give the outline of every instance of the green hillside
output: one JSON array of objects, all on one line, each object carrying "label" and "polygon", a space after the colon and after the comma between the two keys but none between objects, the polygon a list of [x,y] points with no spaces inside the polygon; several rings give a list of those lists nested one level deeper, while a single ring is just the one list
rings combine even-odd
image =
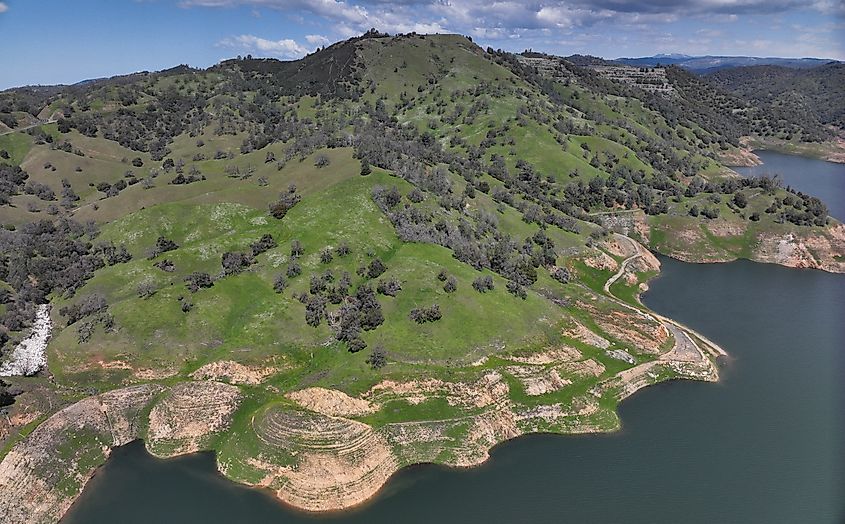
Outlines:
[{"label": "green hillside", "polygon": [[[5,356],[28,334],[37,306],[49,303],[54,324],[45,372],[2,386],[12,410],[43,409],[7,435],[4,452],[45,441],[25,436],[61,407],[86,410],[94,400],[125,435],[146,440],[149,449],[162,456],[204,449],[215,449],[227,477],[276,489],[280,498],[307,509],[343,507],[366,500],[396,468],[421,461],[470,466],[483,460],[492,444],[525,432],[605,432],[617,428],[616,404],[643,386],[675,378],[716,380],[718,347],[677,323],[650,313],[636,298],[660,265],[646,248],[695,262],[747,258],[775,262],[770,245],[781,241],[813,245],[810,266],[842,273],[845,263],[834,229],[841,227],[817,198],[782,188],[774,180],[739,178],[718,162],[723,151],[735,149],[744,124],[729,110],[662,98],[602,78],[569,62],[567,80],[550,78],[512,54],[479,47],[461,35],[387,35],[373,31],[290,62],[254,58],[226,60],[204,71],[185,67],[95,81],[82,86],[0,92],[0,116],[13,131],[0,136],[0,262],[0,348]],[[104,428],[80,425],[58,432],[65,462],[41,464],[35,474],[69,498],[79,492],[90,469],[101,462]],[[323,487],[313,464],[339,464],[348,485]],[[25,130],[20,113],[52,117]]]}]

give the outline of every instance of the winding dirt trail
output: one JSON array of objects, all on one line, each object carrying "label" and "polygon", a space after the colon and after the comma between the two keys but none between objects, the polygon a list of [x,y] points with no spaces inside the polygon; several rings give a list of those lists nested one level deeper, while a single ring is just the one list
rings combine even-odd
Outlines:
[{"label": "winding dirt trail", "polygon": [[643,256],[644,247],[629,237],[614,232],[615,239],[629,245],[633,254],[627,257],[620,265],[619,270],[606,281],[603,288],[606,295],[618,304],[640,315],[644,315],[661,324],[675,337],[675,345],[671,350],[660,358],[675,358],[679,360],[687,360],[693,350],[702,356],[706,355],[701,348],[690,335],[690,334],[702,341],[707,352],[716,357],[729,355],[726,351],[703,335],[692,329],[674,320],[652,311],[647,311],[633,306],[618,298],[610,292],[610,288],[617,280],[623,276],[629,264],[635,260]]}]

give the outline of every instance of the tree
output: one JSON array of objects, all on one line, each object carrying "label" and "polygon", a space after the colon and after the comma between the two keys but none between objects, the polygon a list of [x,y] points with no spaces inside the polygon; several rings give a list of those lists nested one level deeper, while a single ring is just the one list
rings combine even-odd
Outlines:
[{"label": "tree", "polygon": [[326,299],[319,295],[312,295],[307,299],[305,311],[305,317],[306,323],[310,326],[315,327],[319,326],[322,320],[326,315]]},{"label": "tree", "polygon": [[383,368],[387,363],[387,353],[385,349],[382,345],[377,345],[372,351],[366,360],[366,363],[370,365],[373,370],[377,370]]},{"label": "tree", "polygon": [[290,209],[294,207],[302,199],[299,195],[295,193],[296,188],[293,185],[293,191],[284,192],[280,194],[279,199],[269,204],[269,213],[275,218],[282,219]]},{"label": "tree", "polygon": [[138,285],[137,289],[137,293],[140,298],[145,299],[150,297],[154,295],[157,290],[155,285],[152,281],[146,280]]},{"label": "tree", "polygon": [[327,167],[330,163],[330,158],[325,154],[319,154],[315,159],[314,165],[319,168]]},{"label": "tree", "polygon": [[286,270],[286,274],[288,278],[293,278],[300,275],[302,271],[301,266],[297,260],[293,259],[288,265]]},{"label": "tree", "polygon": [[527,298],[527,293],[524,287],[517,282],[513,281],[508,281],[507,286],[506,284],[507,291],[515,296],[524,300]]},{"label": "tree", "polygon": [[264,234],[258,241],[254,242],[251,246],[252,255],[256,256],[269,250],[277,247],[277,243],[271,234]]},{"label": "tree", "polygon": [[300,241],[294,238],[291,243],[290,256],[295,258],[304,255],[304,250]]},{"label": "tree", "polygon": [[370,175],[372,171],[369,163],[367,159],[365,157],[361,162],[361,167],[360,174],[361,176],[365,176]]},{"label": "tree", "polygon": [[388,296],[395,297],[398,291],[401,290],[401,283],[397,280],[393,278],[388,279],[379,281],[377,286],[377,290],[380,294]]},{"label": "tree", "polygon": [[737,191],[733,197],[733,203],[739,208],[744,208],[748,205],[748,200],[744,193]]},{"label": "tree", "polygon": [[434,304],[433,306],[417,308],[412,309],[409,315],[410,319],[419,324],[430,322],[434,322],[443,318],[438,304]]},{"label": "tree", "polygon": [[239,273],[253,263],[254,261],[251,255],[239,252],[225,252],[222,257],[222,266],[224,275],[230,275]]},{"label": "tree", "polygon": [[445,283],[443,287],[444,291],[448,293],[454,293],[457,289],[457,282],[456,277],[450,276]]},{"label": "tree", "polygon": [[382,274],[388,269],[386,265],[378,258],[374,258],[370,263],[367,268],[367,276],[372,279],[379,277]]},{"label": "tree", "polygon": [[493,278],[488,275],[478,277],[474,280],[472,285],[475,290],[481,293],[485,293],[486,292],[494,289],[494,285]]},{"label": "tree", "polygon": [[187,287],[192,293],[197,291],[201,288],[209,288],[213,286],[213,281],[208,273],[202,272],[194,272],[185,277],[184,281],[186,282]]},{"label": "tree", "polygon": [[156,241],[156,243],[152,249],[149,258],[152,259],[163,253],[175,250],[180,246],[173,241],[168,239],[163,236],[159,236]]},{"label": "tree", "polygon": [[275,278],[273,284],[273,288],[276,293],[282,293],[287,286],[287,277],[283,274],[278,274]]}]

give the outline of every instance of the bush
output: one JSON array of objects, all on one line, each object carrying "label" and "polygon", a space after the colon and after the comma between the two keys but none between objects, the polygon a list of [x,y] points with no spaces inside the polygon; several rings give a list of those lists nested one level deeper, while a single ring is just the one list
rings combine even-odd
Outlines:
[{"label": "bush", "polygon": [[204,272],[194,272],[187,276],[186,276],[184,280],[189,291],[196,292],[201,288],[209,288],[213,286],[213,281],[209,274]]},{"label": "bush", "polygon": [[508,281],[507,286],[506,284],[507,291],[515,296],[520,298],[524,300],[527,298],[527,293],[524,287],[518,283],[514,281]]},{"label": "bush", "polygon": [[382,280],[378,282],[377,288],[377,292],[383,295],[395,297],[398,291],[401,290],[401,283],[397,280],[392,278],[390,279]]},{"label": "bush", "polygon": [[452,293],[456,291],[457,289],[457,280],[453,277],[449,277],[445,283],[443,287],[444,291],[448,293]]},{"label": "bush", "polygon": [[435,304],[429,307],[416,308],[412,309],[409,316],[411,320],[419,324],[430,322],[434,322],[443,318],[438,304]]},{"label": "bush", "polygon": [[559,282],[565,284],[569,282],[571,278],[571,275],[567,268],[563,267],[554,267],[550,273],[552,277]]},{"label": "bush", "polygon": [[150,297],[154,295],[157,290],[154,283],[150,281],[143,281],[138,285],[137,289],[137,293],[140,298],[145,299]]},{"label": "bush", "polygon": [[254,262],[253,257],[245,253],[235,252],[225,252],[222,257],[222,266],[224,275],[231,275],[239,273],[249,266]]},{"label": "bush", "polygon": [[383,346],[377,345],[372,351],[366,360],[366,363],[370,365],[373,370],[377,370],[383,368],[387,363],[387,353]]},{"label": "bush", "polygon": [[287,279],[284,274],[278,274],[274,280],[273,284],[273,288],[276,293],[282,293],[287,286]]},{"label": "bush", "polygon": [[256,256],[269,250],[277,247],[277,243],[274,239],[271,234],[264,234],[260,239],[252,244],[251,245],[252,256]]},{"label": "bush", "polygon": [[330,164],[330,160],[328,156],[324,154],[319,154],[315,159],[314,165],[319,168],[322,168],[327,166]]},{"label": "bush", "polygon": [[180,246],[173,241],[168,239],[163,236],[159,236],[156,241],[155,245],[152,249],[149,257],[150,259],[154,258],[159,255],[166,252],[176,250]]},{"label": "bush", "polygon": [[494,286],[493,278],[488,275],[479,277],[474,280],[472,285],[475,290],[482,293],[493,290]]},{"label": "bush", "polygon": [[367,269],[367,276],[372,279],[377,278],[387,270],[387,266],[379,259],[375,257],[370,263]]}]

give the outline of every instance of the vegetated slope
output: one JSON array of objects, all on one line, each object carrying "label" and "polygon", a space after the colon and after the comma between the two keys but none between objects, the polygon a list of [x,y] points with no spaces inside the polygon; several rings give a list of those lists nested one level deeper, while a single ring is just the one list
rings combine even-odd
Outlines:
[{"label": "vegetated slope", "polygon": [[841,130],[845,128],[845,64],[833,63],[811,68],[797,69],[771,65],[729,68],[707,75],[705,79],[722,89],[757,104],[779,108],[792,114],[800,114],[809,115],[825,125],[832,125]]},{"label": "vegetated slope", "polygon": [[813,68],[831,62],[827,59],[813,58],[747,57],[743,56],[697,56],[675,55],[657,55],[649,57],[627,58],[619,58],[614,61],[638,67],[649,67],[675,65],[699,74],[705,74],[728,68],[761,66],[772,65],[780,67],[796,69]]},{"label": "vegetated slope", "polygon": [[[215,448],[227,476],[271,487],[284,499],[307,509],[343,507],[366,499],[400,466],[422,461],[464,465],[479,463],[494,443],[528,431],[605,431],[617,427],[616,404],[641,386],[676,377],[715,379],[711,345],[648,313],[634,298],[659,264],[637,241],[610,233],[611,228],[667,253],[692,260],[769,259],[795,251],[799,256],[777,262],[842,271],[840,228],[817,199],[783,189],[769,180],[727,177],[715,157],[731,142],[716,130],[635,90],[570,64],[573,81],[550,80],[507,53],[481,49],[462,36],[366,34],[293,62],[247,59],[226,61],[206,71],[179,70],[51,93],[28,111],[59,113],[58,121],[16,133],[14,153],[1,167],[0,268],[7,349],[24,334],[34,305],[51,301],[57,328],[47,354],[56,386],[37,376],[30,382],[58,390],[66,402],[107,390],[134,399],[137,385],[155,384],[156,398],[144,397],[116,442],[142,436],[159,456]],[[103,433],[94,412],[75,426],[60,412],[0,464],[0,485],[9,487],[14,508],[35,514],[21,483],[3,484],[18,467],[32,472],[33,485],[66,501],[76,495],[102,455]],[[8,448],[53,411],[42,409],[26,422],[6,428]],[[61,463],[26,461],[46,441],[66,449]],[[37,405],[39,390],[23,391],[14,407]],[[110,405],[112,398],[97,394],[94,404]],[[618,272],[610,295],[603,285]],[[56,442],[50,428],[64,431]]]}]

